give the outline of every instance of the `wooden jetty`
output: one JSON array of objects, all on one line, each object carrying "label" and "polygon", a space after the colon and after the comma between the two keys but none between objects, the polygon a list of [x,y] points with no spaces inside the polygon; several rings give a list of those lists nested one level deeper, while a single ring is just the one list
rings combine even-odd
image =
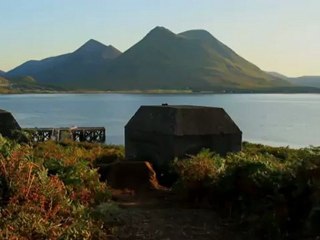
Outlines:
[{"label": "wooden jetty", "polygon": [[72,140],[78,142],[95,142],[104,143],[106,139],[106,131],[104,127],[72,127],[70,128],[24,128],[23,130],[30,133],[34,142],[43,142],[51,140],[55,141]]}]

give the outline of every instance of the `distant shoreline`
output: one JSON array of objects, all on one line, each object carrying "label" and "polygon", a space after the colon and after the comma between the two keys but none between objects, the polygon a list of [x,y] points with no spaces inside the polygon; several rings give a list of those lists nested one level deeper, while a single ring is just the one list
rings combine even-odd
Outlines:
[{"label": "distant shoreline", "polygon": [[200,91],[186,90],[162,90],[158,89],[150,90],[45,90],[41,91],[37,90],[32,91],[24,90],[13,90],[4,92],[0,92],[1,95],[24,94],[320,94],[320,88],[291,87],[293,88],[261,89],[239,89],[217,90]]}]

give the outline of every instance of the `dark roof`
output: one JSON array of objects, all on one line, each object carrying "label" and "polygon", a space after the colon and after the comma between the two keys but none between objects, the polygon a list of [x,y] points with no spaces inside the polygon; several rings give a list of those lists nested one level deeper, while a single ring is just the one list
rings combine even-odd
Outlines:
[{"label": "dark roof", "polygon": [[9,112],[2,109],[0,109],[0,114],[9,113]]},{"label": "dark roof", "polygon": [[241,131],[238,127],[224,110],[223,108],[208,107],[200,106],[174,105],[163,105],[161,106],[141,106],[135,114],[129,121],[126,126],[126,130],[131,130],[139,131],[181,136],[186,135],[200,135],[223,134],[230,134],[241,133]]}]

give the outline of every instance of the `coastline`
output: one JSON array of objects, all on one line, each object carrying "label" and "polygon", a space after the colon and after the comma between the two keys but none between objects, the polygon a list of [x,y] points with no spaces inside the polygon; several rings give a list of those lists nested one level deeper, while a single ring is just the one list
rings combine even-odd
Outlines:
[{"label": "coastline", "polygon": [[156,94],[216,94],[320,94],[320,88],[291,87],[293,88],[267,89],[239,89],[217,90],[200,91],[186,90],[165,90],[161,89],[139,90],[79,90],[46,90],[42,91],[38,90],[33,91],[31,90],[11,90],[4,92],[0,92],[0,95],[27,94]]}]

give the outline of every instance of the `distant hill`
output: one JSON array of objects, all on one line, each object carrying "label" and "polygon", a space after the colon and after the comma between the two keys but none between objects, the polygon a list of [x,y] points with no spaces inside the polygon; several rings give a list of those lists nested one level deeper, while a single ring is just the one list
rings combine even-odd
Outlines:
[{"label": "distant hill", "polygon": [[10,93],[11,92],[10,87],[10,81],[7,79],[1,76],[0,77],[0,94],[6,93]]},{"label": "distant hill", "polygon": [[288,81],[293,84],[296,85],[300,86],[304,86],[320,88],[320,76],[304,76],[300,77],[294,78],[289,78]]},{"label": "distant hill", "polygon": [[33,60],[25,63],[8,72],[5,76],[9,77],[26,76],[31,76],[37,80],[41,84],[48,84],[68,88],[80,88],[90,86],[91,76],[97,71],[110,61],[121,54],[121,52],[112,46],[106,46],[95,40],[90,40],[74,52],[54,57],[47,58],[39,61]]},{"label": "distant hill", "polygon": [[280,73],[276,72],[267,72],[267,74],[268,74],[281,79],[288,79],[288,77]]},{"label": "distant hill", "polygon": [[29,76],[25,76],[27,77],[16,77],[8,79],[3,77],[0,77],[0,94],[3,93],[20,93],[41,92],[48,92],[59,91],[63,89],[51,86],[47,86],[42,84],[38,84],[35,79]]},{"label": "distant hill", "polygon": [[320,88],[320,76],[310,76],[292,77],[288,77],[282,74],[275,72],[268,72],[269,74],[287,81],[296,86],[302,86],[307,87]]},{"label": "distant hill", "polygon": [[238,55],[231,49],[215,38],[208,32],[204,30],[192,30],[177,34],[163,27],[157,27],[152,30],[139,42],[123,53],[111,46],[106,46],[94,40],[89,41],[74,52],[37,61],[29,61],[8,72],[6,77],[23,76],[31,76],[37,80],[39,84],[47,84],[74,89],[103,90],[148,90],[152,89],[175,90],[212,91],[255,89],[266,89],[286,87],[291,87],[289,82],[267,73]]},{"label": "distant hill", "polygon": [[0,77],[3,77],[5,74],[5,72],[1,70],[0,71]]},{"label": "distant hill", "polygon": [[9,80],[5,79],[5,78],[0,76],[0,87],[8,86],[9,84]]}]

